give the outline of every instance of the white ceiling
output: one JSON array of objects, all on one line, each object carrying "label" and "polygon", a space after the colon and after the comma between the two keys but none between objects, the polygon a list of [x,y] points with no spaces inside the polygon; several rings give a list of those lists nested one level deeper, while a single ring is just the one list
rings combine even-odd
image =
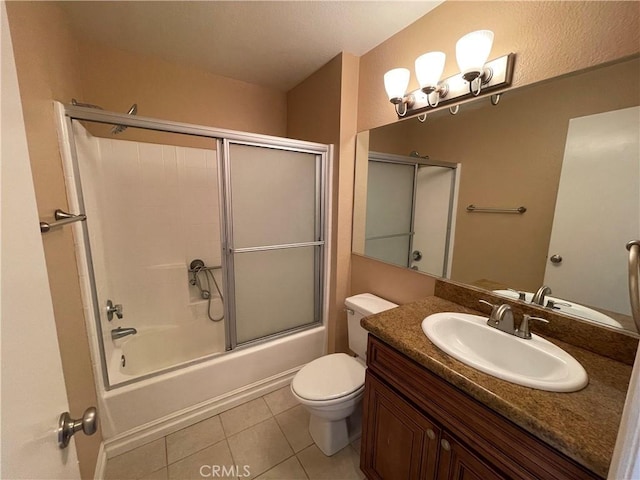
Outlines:
[{"label": "white ceiling", "polygon": [[286,91],[295,86],[342,51],[360,56],[410,24],[441,3],[443,1],[118,1],[70,1],[61,3],[68,15],[71,23],[78,33],[109,45],[138,53],[157,56],[166,60],[197,66],[216,74]]}]

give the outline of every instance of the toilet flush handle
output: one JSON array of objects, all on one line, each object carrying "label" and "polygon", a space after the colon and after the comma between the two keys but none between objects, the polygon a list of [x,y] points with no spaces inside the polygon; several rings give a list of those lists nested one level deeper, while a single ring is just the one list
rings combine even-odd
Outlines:
[{"label": "toilet flush handle", "polygon": [[351,315],[354,315],[355,313],[355,311],[354,310],[349,308],[345,308],[344,311]]}]

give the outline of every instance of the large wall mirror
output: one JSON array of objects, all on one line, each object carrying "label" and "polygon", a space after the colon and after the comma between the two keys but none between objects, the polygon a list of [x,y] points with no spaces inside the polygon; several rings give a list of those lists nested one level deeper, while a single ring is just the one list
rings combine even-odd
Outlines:
[{"label": "large wall mirror", "polygon": [[461,106],[457,115],[451,115],[447,108],[431,113],[423,124],[415,117],[358,134],[354,214],[353,251],[378,259],[528,301],[544,285],[550,287],[542,301],[543,307],[602,324],[637,332],[629,313],[627,242],[640,239],[640,60],[635,58],[506,92],[495,107],[486,97]]}]

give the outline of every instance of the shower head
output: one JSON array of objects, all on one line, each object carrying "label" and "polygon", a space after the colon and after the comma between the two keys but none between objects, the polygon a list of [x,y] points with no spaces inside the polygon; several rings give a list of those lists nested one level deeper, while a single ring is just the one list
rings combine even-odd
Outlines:
[{"label": "shower head", "polygon": [[103,110],[103,108],[97,105],[93,104],[79,102],[74,98],[73,97],[71,102],[73,106],[87,107],[90,108],[99,109]]},{"label": "shower head", "polygon": [[[116,125],[112,128],[111,133],[113,134],[117,134],[121,133],[128,128],[127,126],[123,125]],[[127,115],[136,115],[137,113],[137,104],[133,104],[129,110],[128,109]]]}]

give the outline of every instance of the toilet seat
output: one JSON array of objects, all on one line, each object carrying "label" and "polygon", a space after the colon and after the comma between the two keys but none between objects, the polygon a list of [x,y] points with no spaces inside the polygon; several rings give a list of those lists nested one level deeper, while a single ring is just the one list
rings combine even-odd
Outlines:
[{"label": "toilet seat", "polygon": [[332,404],[347,400],[360,394],[364,388],[364,383],[366,367],[354,358],[342,353],[337,353],[318,358],[304,366],[295,376],[291,384],[292,392],[306,403],[317,403]]}]

